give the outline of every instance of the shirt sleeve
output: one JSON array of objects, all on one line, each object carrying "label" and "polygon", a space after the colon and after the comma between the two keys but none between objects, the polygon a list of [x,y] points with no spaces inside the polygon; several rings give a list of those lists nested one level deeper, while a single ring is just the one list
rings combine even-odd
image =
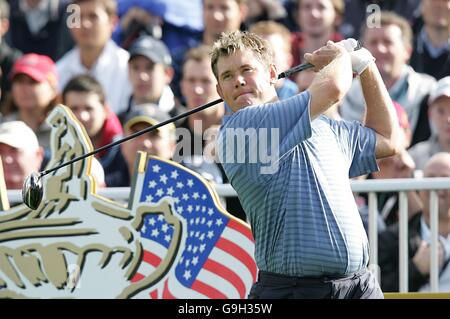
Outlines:
[{"label": "shirt sleeve", "polygon": [[376,135],[374,130],[366,127],[357,121],[350,122],[346,121],[337,121],[329,120],[332,127],[342,148],[344,154],[347,158],[350,164],[349,171],[349,176],[350,178],[371,173],[372,172],[378,171],[378,166],[376,160],[376,156],[375,152],[376,146]]}]

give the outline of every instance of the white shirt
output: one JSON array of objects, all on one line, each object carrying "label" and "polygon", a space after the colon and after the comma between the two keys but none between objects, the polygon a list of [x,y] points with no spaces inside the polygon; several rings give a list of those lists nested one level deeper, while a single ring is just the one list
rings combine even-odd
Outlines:
[{"label": "white shirt", "polygon": [[59,75],[59,91],[61,92],[70,79],[74,76],[87,73],[91,75],[99,81],[105,92],[107,101],[111,109],[117,114],[122,111],[126,110],[129,97],[132,91],[128,75],[128,65],[129,53],[125,50],[119,47],[111,40],[109,40],[101,54],[90,70],[85,67],[81,62],[79,49],[76,47],[65,54],[57,63],[57,68]]},{"label": "white shirt", "polygon": [[[439,275],[439,292],[450,292],[450,264],[447,264],[446,266]],[[440,243],[441,243],[444,249],[444,260],[450,259],[450,233],[446,238],[441,235],[437,236]],[[428,226],[425,222],[423,216],[421,218],[421,236],[424,241],[430,243],[431,239],[431,234],[430,230]],[[419,288],[419,292],[430,292],[430,284],[428,283]]]}]

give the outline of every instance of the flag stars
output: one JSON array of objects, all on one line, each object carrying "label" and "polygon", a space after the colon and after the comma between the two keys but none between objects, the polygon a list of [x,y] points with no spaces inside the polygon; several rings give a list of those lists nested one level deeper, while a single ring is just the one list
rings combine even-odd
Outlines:
[{"label": "flag stars", "polygon": [[177,208],[177,212],[181,215],[183,213],[184,209],[182,206],[180,206]]},{"label": "flag stars", "polygon": [[189,280],[191,277],[191,272],[188,270],[186,270],[183,275],[183,277],[187,280]]},{"label": "flag stars", "polygon": [[167,184],[167,182],[168,178],[166,174],[164,174],[160,176],[160,182],[164,183],[162,184]]},{"label": "flag stars", "polygon": [[201,218],[201,223],[202,225],[205,224],[206,220],[206,218],[204,217]]},{"label": "flag stars", "polygon": [[171,236],[169,235],[165,235],[164,238],[165,241],[169,243],[171,239]]},{"label": "flag stars", "polygon": [[164,193],[164,192],[162,188],[161,188],[157,190],[156,195],[157,196],[162,197]]},{"label": "flag stars", "polygon": [[169,187],[167,190],[167,195],[172,196],[174,193],[174,191],[173,187]]},{"label": "flag stars", "polygon": [[203,214],[204,213],[206,212],[206,207],[204,206],[203,205],[201,210]]},{"label": "flag stars", "polygon": [[149,188],[155,188],[157,184],[155,180],[151,180],[148,185]]},{"label": "flag stars", "polygon": [[198,199],[200,197],[198,192],[194,192],[192,197],[195,199]]},{"label": "flag stars", "polygon": [[194,254],[197,253],[197,252],[199,248],[196,246],[195,246],[192,251]]},{"label": "flag stars", "polygon": [[191,252],[192,250],[192,245],[190,245],[192,244],[188,245],[187,251]]},{"label": "flag stars", "polygon": [[197,239],[200,235],[200,232],[198,231],[196,231],[195,236]]},{"label": "flag stars", "polygon": [[201,196],[202,200],[206,200],[207,199],[207,195],[205,194],[204,194]]},{"label": "flag stars", "polygon": [[156,222],[157,221],[153,218],[151,218],[148,220],[148,224],[151,226],[154,226]]},{"label": "flag stars", "polygon": [[167,224],[163,224],[161,228],[161,230],[165,233],[168,231],[169,227]]},{"label": "flag stars", "polygon": [[[190,219],[189,223],[191,224],[189,225],[193,225],[195,221],[194,219]],[[192,231],[192,233],[193,233],[193,232]]]},{"label": "flag stars", "polygon": [[200,241],[204,241],[205,237],[205,235],[203,232],[199,238]]},{"label": "flag stars", "polygon": [[214,210],[211,208],[209,208],[208,211],[208,215],[212,216],[214,214]]},{"label": "flag stars", "polygon": [[194,184],[192,179],[188,179],[187,185],[189,186],[187,187],[193,187]]},{"label": "flag stars", "polygon": [[223,223],[222,219],[217,219],[215,224],[220,227]]},{"label": "flag stars", "polygon": [[177,178],[179,175],[177,171],[175,170],[171,172],[171,178],[176,179],[177,179]]},{"label": "flag stars", "polygon": [[187,209],[189,213],[192,213],[193,209],[192,205],[188,205],[188,209]]},{"label": "flag stars", "polygon": [[199,250],[202,254],[203,253],[205,249],[206,245],[205,244],[201,244]]},{"label": "flag stars", "polygon": [[212,226],[213,222],[214,221],[210,220],[207,222],[207,226],[210,227]]},{"label": "flag stars", "polygon": [[198,261],[198,256],[194,256],[192,259],[192,263],[195,267],[197,265]]},{"label": "flag stars", "polygon": [[153,196],[151,195],[147,195],[146,198],[145,202],[146,201],[147,202],[152,202],[153,200]]},{"label": "flag stars", "polygon": [[158,216],[158,220],[160,221],[164,221],[165,219],[163,214],[159,214]]},{"label": "flag stars", "polygon": [[184,186],[185,185],[181,182],[177,182],[176,185],[177,188],[182,189]]},{"label": "flag stars", "polygon": [[187,259],[185,262],[185,267],[189,267],[190,265],[190,259]]},{"label": "flag stars", "polygon": [[151,236],[156,237],[158,237],[159,233],[158,228],[157,230],[156,228],[152,230],[151,235]]},{"label": "flag stars", "polygon": [[198,211],[196,212],[200,211],[201,207],[200,209],[200,205],[196,205],[195,211]]},{"label": "flag stars", "polygon": [[144,233],[147,231],[145,223],[142,228],[141,232]]},{"label": "flag stars", "polygon": [[200,223],[200,219],[198,216],[195,220],[195,224],[198,225]]},{"label": "flag stars", "polygon": [[180,200],[178,197],[174,197],[173,199],[175,204],[177,204],[181,201]]},{"label": "flag stars", "polygon": [[152,166],[152,170],[154,173],[158,173],[161,169],[162,168],[158,165],[154,165]]},{"label": "flag stars", "polygon": [[188,194],[184,193],[182,195],[182,199],[187,201],[189,198]]},{"label": "flag stars", "polygon": [[212,231],[208,231],[207,236],[209,239],[213,238],[214,236],[214,232]]}]

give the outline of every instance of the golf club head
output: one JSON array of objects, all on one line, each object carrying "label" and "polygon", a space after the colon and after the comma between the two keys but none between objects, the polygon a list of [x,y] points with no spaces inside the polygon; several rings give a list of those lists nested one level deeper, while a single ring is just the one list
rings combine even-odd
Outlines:
[{"label": "golf club head", "polygon": [[43,197],[43,186],[41,176],[37,173],[33,172],[28,176],[24,182],[22,190],[22,196],[24,204],[30,208],[34,210],[38,208],[40,204]]}]

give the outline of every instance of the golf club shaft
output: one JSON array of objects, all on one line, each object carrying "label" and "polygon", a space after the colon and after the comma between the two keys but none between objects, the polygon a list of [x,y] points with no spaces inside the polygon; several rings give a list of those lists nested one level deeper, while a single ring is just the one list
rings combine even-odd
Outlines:
[{"label": "golf club shaft", "polygon": [[[109,144],[105,145],[85,154],[79,156],[71,160],[49,169],[40,172],[38,177],[42,177],[46,175],[59,169],[72,164],[78,161],[120,144],[129,140],[154,130],[167,124],[171,123],[195,113],[199,112],[205,109],[220,103],[224,101],[220,98],[215,100],[169,119],[157,124],[132,134]],[[303,63],[287,70],[283,72],[278,75],[278,79],[288,77],[295,73],[314,67],[311,63]]]}]

